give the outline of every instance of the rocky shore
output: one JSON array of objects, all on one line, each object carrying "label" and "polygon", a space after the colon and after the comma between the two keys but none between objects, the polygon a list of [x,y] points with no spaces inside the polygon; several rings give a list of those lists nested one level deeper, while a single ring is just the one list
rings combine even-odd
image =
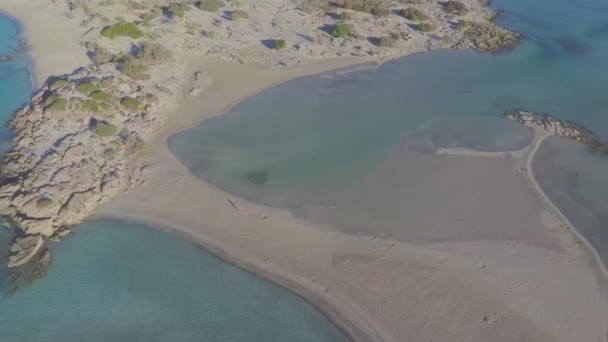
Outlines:
[{"label": "rocky shore", "polygon": [[15,113],[8,125],[15,133],[13,148],[5,155],[0,171],[0,213],[16,233],[9,261],[11,267],[23,265],[41,250],[46,239],[59,239],[80,222],[101,202],[143,181],[142,173],[147,167],[134,162],[145,147],[145,142],[175,106],[178,96],[195,96],[213,83],[201,69],[190,75],[184,72],[184,56],[194,54],[267,67],[283,67],[322,59],[351,56],[383,60],[437,48],[470,48],[486,52],[513,45],[518,36],[492,23],[494,13],[477,0],[449,1],[460,4],[454,8],[437,2],[405,3],[398,1],[316,1],[302,3],[282,0],[186,2],[120,0],[92,2],[62,0],[48,5],[65,14],[65,20],[77,21],[82,34],[81,45],[87,48],[92,64],[69,75],[52,77],[35,93],[30,104]]},{"label": "rocky shore", "polygon": [[588,146],[592,152],[602,155],[608,155],[608,143],[604,142],[594,133],[588,129],[571,121],[558,119],[548,114],[540,114],[529,112],[522,110],[512,110],[504,113],[503,116],[524,126],[544,131],[578,141],[582,142]]}]

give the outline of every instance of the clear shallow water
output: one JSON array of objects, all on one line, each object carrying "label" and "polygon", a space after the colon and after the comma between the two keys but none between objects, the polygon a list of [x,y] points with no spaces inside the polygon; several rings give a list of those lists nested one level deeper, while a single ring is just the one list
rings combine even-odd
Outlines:
[{"label": "clear shallow water", "polygon": [[[20,53],[14,60],[5,62],[0,62],[0,124],[0,152],[6,151],[9,147],[8,143],[11,137],[11,133],[5,126],[6,122],[16,109],[20,107],[29,100],[31,90],[30,75],[28,71],[28,61],[24,54]],[[20,48],[20,27],[16,22],[0,13],[0,56],[12,55],[18,52]]]},{"label": "clear shallow water", "polygon": [[221,261],[197,247],[172,235],[136,224],[105,220],[99,220],[80,225],[78,233],[53,248],[53,263],[46,277],[8,297],[0,296],[0,329],[3,341],[49,341],[130,342],[171,341],[240,342],[249,341],[338,342],[347,340],[332,324],[309,304],[288,291]]},{"label": "clear shallow water", "polygon": [[[521,145],[527,133],[497,118],[503,111],[518,107],[575,120],[594,130],[604,139],[608,138],[607,91],[608,83],[608,3],[602,0],[496,0],[492,6],[505,12],[497,22],[523,34],[525,38],[515,50],[503,55],[478,54],[472,51],[439,51],[416,55],[388,63],[377,69],[338,75],[325,75],[299,79],[269,90],[240,104],[226,115],[208,120],[197,127],[173,136],[169,142],[170,149],[194,174],[235,194],[270,205],[290,208],[306,217],[339,225],[344,222],[342,229],[352,232],[371,231],[370,227],[389,235],[407,238],[413,232],[404,232],[397,223],[407,218],[399,213],[408,205],[433,212],[432,204],[439,198],[429,198],[425,207],[407,200],[414,195],[420,196],[425,192],[407,193],[426,181],[432,186],[433,173],[440,172],[439,161],[399,152],[404,144],[419,152],[431,152],[442,147],[466,147],[481,150],[507,150]],[[266,182],[261,186],[251,181],[251,172],[258,175],[263,174]],[[579,169],[594,169],[595,165],[582,160]],[[334,213],[309,212],[312,206]],[[599,179],[589,179],[588,183],[603,187]],[[479,186],[473,181],[466,192]],[[357,228],[364,218],[368,219],[364,227]],[[606,229],[594,224],[589,230]],[[342,218],[327,219],[342,212]],[[480,166],[476,174],[484,175]],[[608,161],[600,160],[596,163],[602,165]],[[513,166],[505,165],[500,172]],[[455,217],[464,220],[470,217]]]}]

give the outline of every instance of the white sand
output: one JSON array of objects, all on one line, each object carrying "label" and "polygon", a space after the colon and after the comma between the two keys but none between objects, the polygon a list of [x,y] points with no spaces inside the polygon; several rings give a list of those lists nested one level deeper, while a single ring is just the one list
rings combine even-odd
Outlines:
[{"label": "white sand", "polygon": [[65,16],[61,7],[53,5],[50,1],[40,0],[2,0],[0,4],[0,10],[17,19],[23,24],[24,36],[30,49],[29,53],[33,61],[33,79],[34,87],[43,82],[50,76],[56,76],[73,72],[76,68],[88,65],[90,61],[86,54],[86,49],[79,44],[82,33],[77,20],[69,20]]}]

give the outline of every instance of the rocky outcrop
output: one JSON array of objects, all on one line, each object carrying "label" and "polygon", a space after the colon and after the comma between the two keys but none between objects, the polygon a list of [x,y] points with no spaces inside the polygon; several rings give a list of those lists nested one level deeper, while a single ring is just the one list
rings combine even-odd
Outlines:
[{"label": "rocky outcrop", "polygon": [[500,49],[513,47],[521,37],[517,34],[507,30],[492,23],[484,23],[462,20],[460,20],[457,26],[457,29],[462,32],[462,37],[451,47],[454,49],[473,49],[482,52],[494,52]]},{"label": "rocky outcrop", "polygon": [[590,147],[591,151],[604,155],[608,155],[608,144],[604,142],[594,133],[590,130],[571,121],[558,119],[548,114],[538,114],[520,110],[506,111],[503,116],[508,119],[512,120],[524,126],[545,131],[554,134],[566,137],[584,143]]},{"label": "rocky outcrop", "polygon": [[144,138],[157,122],[158,103],[155,89],[149,89],[123,76],[108,64],[108,68],[91,67],[64,78],[49,81],[32,99],[31,104],[17,112],[9,122],[9,127],[15,134],[13,148],[5,154],[2,166],[2,179],[0,183],[0,213],[9,225],[17,229],[17,237],[11,249],[9,266],[20,266],[40,249],[40,241],[62,235],[68,227],[81,222],[99,202],[103,201],[129,185],[133,170],[140,170],[130,166],[130,162],[144,147]]}]

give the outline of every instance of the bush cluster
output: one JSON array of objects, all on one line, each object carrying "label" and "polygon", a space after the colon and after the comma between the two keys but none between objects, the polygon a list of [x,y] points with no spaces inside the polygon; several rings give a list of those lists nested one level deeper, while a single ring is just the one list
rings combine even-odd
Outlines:
[{"label": "bush cluster", "polygon": [[342,7],[346,9],[350,9],[355,11],[368,13],[372,14],[376,16],[389,16],[392,12],[381,3],[377,1],[371,0],[344,0],[342,6]]},{"label": "bush cluster", "polygon": [[241,10],[235,10],[227,14],[229,19],[234,21],[239,20],[248,19],[249,17],[249,15],[247,11]]},{"label": "bush cluster", "polygon": [[419,22],[427,20],[427,15],[421,10],[416,8],[410,7],[408,7],[408,8],[400,10],[398,14],[403,17],[409,20],[415,21],[419,21]]},{"label": "bush cluster", "polygon": [[113,136],[117,134],[117,127],[114,125],[108,122],[102,121],[96,121],[94,125],[92,127],[92,131],[97,135],[102,137]]},{"label": "bush cluster", "polygon": [[426,22],[422,22],[418,24],[417,27],[420,32],[431,32],[435,30],[436,29],[434,25]]},{"label": "bush cluster", "polygon": [[350,24],[342,23],[337,24],[331,33],[332,36],[336,38],[341,38],[349,36],[353,33],[353,26]]},{"label": "bush cluster", "polygon": [[111,26],[106,27],[101,31],[101,35],[108,38],[124,37],[128,37],[136,39],[143,37],[144,33],[138,28],[136,24],[132,23],[118,23]]},{"label": "bush cluster", "polygon": [[468,9],[465,4],[460,1],[456,0],[448,0],[445,6],[447,12],[458,15],[463,15],[467,14],[469,10]]},{"label": "bush cluster", "polygon": [[90,81],[86,81],[88,82],[83,82],[78,84],[76,87],[76,91],[77,91],[82,94],[88,96],[94,92],[99,91],[99,89],[96,84]]},{"label": "bush cluster", "polygon": [[286,47],[286,41],[282,39],[277,39],[279,40],[274,40],[273,44],[273,48],[276,50],[280,50]]},{"label": "bush cluster", "polygon": [[204,11],[213,12],[218,12],[221,8],[225,6],[225,2],[222,0],[203,0],[195,3],[195,6],[200,9]]}]

